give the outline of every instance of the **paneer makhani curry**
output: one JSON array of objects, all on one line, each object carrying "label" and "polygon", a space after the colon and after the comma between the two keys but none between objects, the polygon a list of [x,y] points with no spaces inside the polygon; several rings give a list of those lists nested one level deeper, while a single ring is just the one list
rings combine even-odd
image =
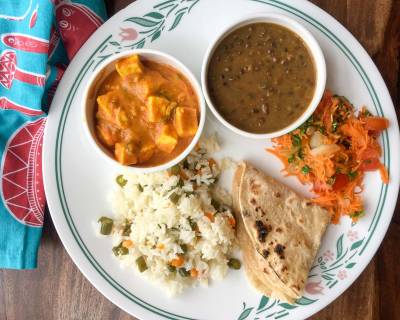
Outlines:
[{"label": "paneer makhani curry", "polygon": [[117,161],[124,165],[155,166],[168,162],[180,154],[190,143],[197,131],[199,120],[199,111],[198,98],[187,79],[178,71],[167,65],[148,60],[143,60],[137,54],[116,61],[115,70],[104,81],[100,87],[97,99],[96,120],[96,132],[98,137],[104,145],[112,151]]}]

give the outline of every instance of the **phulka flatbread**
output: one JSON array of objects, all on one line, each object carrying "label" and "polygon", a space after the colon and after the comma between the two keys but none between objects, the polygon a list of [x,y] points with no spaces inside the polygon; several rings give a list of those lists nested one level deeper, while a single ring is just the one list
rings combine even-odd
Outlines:
[{"label": "phulka flatbread", "polygon": [[308,273],[320,245],[321,239],[330,220],[330,216],[325,210],[301,197],[284,185],[261,172],[247,163],[241,163],[236,172],[233,184],[233,190],[234,208],[237,213],[239,242],[243,251],[245,268],[249,279],[254,286],[265,294],[285,300],[291,303],[300,298],[307,279]]}]

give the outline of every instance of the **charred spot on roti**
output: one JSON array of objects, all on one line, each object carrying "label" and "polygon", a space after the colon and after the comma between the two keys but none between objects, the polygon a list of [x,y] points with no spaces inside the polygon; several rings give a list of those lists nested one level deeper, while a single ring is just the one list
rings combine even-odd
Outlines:
[{"label": "charred spot on roti", "polygon": [[262,256],[266,259],[269,255],[269,251],[265,249],[262,251]]},{"label": "charred spot on roti", "polygon": [[284,259],[284,251],[286,248],[285,246],[278,243],[275,247],[274,250],[275,254],[276,252],[280,258],[280,259]]},{"label": "charred spot on roti", "polygon": [[282,232],[282,228],[278,227],[277,229],[276,227],[276,232],[281,233]]},{"label": "charred spot on roti", "polygon": [[258,240],[261,242],[265,242],[265,240],[271,228],[270,226],[266,226],[262,221],[258,220],[255,221],[255,226],[257,233]]},{"label": "charred spot on roti", "polygon": [[250,201],[251,204],[253,205],[257,205],[257,202],[255,198],[252,198]]},{"label": "charred spot on roti", "polygon": [[283,266],[281,270],[283,272],[284,272],[288,271],[288,267],[287,266]]},{"label": "charred spot on roti", "polygon": [[273,193],[274,197],[279,198],[281,197],[281,194],[279,192],[275,192]]},{"label": "charred spot on roti", "polygon": [[310,206],[313,204],[309,201],[306,201],[305,204],[308,208]]}]

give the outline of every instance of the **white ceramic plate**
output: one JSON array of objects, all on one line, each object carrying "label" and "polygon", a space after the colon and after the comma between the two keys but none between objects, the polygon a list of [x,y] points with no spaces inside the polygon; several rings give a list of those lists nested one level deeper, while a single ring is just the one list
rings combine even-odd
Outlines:
[{"label": "white ceramic plate", "polygon": [[[372,258],[384,237],[395,207],[399,184],[399,134],[395,111],[387,89],[377,69],[363,48],[337,21],[315,6],[305,1],[251,0],[142,0],[134,3],[108,20],[87,42],[72,61],[59,86],[49,115],[44,142],[44,167],[45,189],[51,214],[62,241],[75,263],[96,288],[121,308],[142,319],[303,319],[318,311],[334,300],[356,279]],[[214,283],[208,288],[194,289],[177,298],[167,298],[163,291],[149,283],[132,270],[123,270],[112,256],[110,239],[96,237],[92,225],[100,215],[109,214],[110,210],[106,197],[115,173],[107,161],[100,158],[84,135],[80,106],[84,85],[97,65],[108,56],[131,47],[142,47],[160,49],[177,57],[199,77],[203,55],[214,34],[240,17],[256,12],[278,12],[291,16],[310,30],[320,44],[327,61],[327,86],[335,92],[348,97],[356,106],[365,105],[376,114],[390,118],[391,126],[382,136],[381,142],[384,152],[382,160],[389,169],[391,178],[390,185],[383,185],[377,172],[366,175],[364,197],[367,214],[361,221],[353,226],[348,219],[342,219],[341,224],[329,227],[311,272],[304,296],[294,306],[263,297],[248,284],[243,271],[229,273],[225,280]],[[282,178],[280,161],[263,151],[270,145],[268,141],[252,141],[234,134],[223,127],[208,113],[206,132],[218,131],[223,150],[218,155],[248,160],[305,195],[308,191],[293,178]]]}]

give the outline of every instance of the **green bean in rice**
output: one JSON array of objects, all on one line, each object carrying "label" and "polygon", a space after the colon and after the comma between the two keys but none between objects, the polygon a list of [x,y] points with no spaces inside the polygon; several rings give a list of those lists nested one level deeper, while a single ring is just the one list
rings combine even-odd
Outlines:
[{"label": "green bean in rice", "polygon": [[[208,284],[210,280],[223,279],[228,269],[228,263],[232,257],[235,240],[235,221],[228,204],[230,204],[229,194],[215,188],[220,172],[218,164],[212,159],[208,157],[206,148],[200,144],[183,162],[167,171],[150,174],[138,174],[126,173],[117,177],[118,183],[111,196],[111,202],[114,221],[111,234],[115,252],[122,265],[132,267],[154,282],[160,284],[172,295],[178,294],[188,287]],[[218,195],[224,195],[225,199],[218,199],[218,207],[212,195],[212,190],[219,190]],[[125,251],[121,249],[125,243],[127,247]]]}]

